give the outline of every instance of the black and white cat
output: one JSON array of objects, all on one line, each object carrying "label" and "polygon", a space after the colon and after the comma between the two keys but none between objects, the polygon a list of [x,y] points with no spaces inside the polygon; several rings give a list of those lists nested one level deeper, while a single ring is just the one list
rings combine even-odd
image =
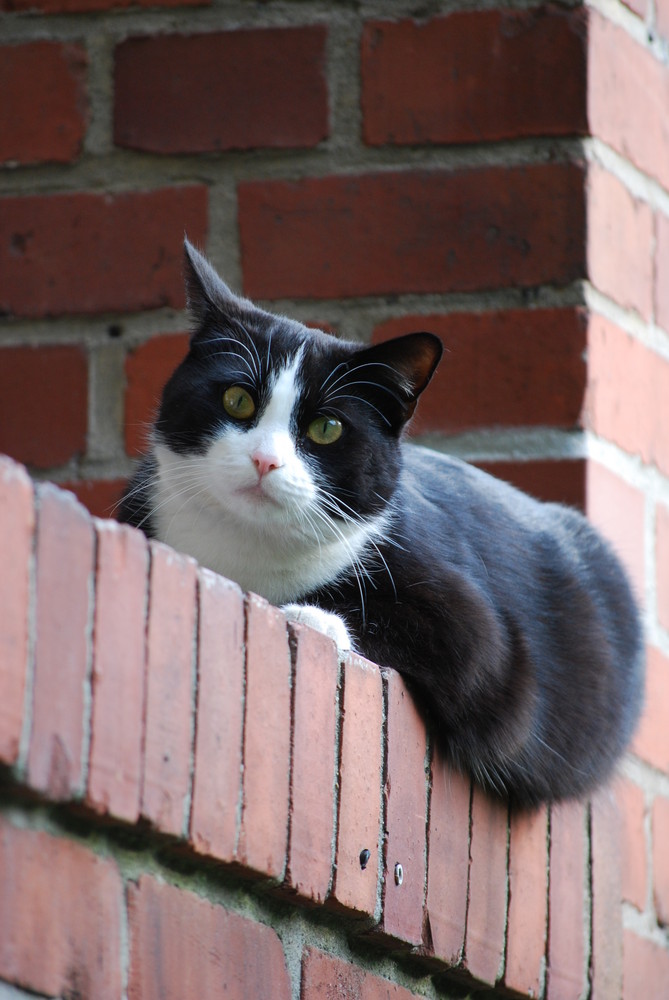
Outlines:
[{"label": "black and white cat", "polygon": [[473,775],[483,785],[526,805],[584,794],[606,778],[631,736],[640,710],[643,672],[639,618],[625,574],[609,547],[579,513],[557,504],[542,504],[459,460],[401,441],[403,431],[440,358],[443,345],[430,333],[415,333],[371,347],[344,341],[267,312],[231,292],[200,253],[186,242],[187,299],[195,324],[189,352],[165,386],[149,453],[142,461],[122,500],[120,517],[284,608],[286,615],[332,635],[342,651],[352,647],[368,658],[405,675],[438,740],[455,765]]}]

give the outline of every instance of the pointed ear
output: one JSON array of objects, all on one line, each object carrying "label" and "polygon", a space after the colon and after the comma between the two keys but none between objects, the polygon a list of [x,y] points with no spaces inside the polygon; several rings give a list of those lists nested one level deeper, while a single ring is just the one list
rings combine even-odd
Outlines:
[{"label": "pointed ear", "polygon": [[419,397],[430,381],[443,353],[443,345],[436,335],[426,332],[416,332],[377,344],[359,353],[355,360],[375,366],[374,379],[382,384],[387,384],[394,390],[396,403],[393,424],[398,432],[413,414]]},{"label": "pointed ear", "polygon": [[214,312],[229,309],[230,305],[238,301],[237,297],[222,280],[208,261],[186,238],[184,242],[185,284],[188,309],[199,327],[202,327]]}]

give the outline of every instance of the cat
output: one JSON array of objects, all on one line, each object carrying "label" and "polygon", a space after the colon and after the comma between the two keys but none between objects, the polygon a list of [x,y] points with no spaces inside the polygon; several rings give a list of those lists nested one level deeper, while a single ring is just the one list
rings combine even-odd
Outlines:
[{"label": "cat", "polygon": [[524,807],[585,795],[607,779],[631,737],[640,712],[643,675],[641,627],[634,597],[618,558],[580,513],[562,505],[539,502],[463,461],[404,441],[404,430],[442,355],[442,342],[430,332],[416,332],[371,347],[347,341],[268,312],[232,292],[202,254],[185,241],[186,295],[194,326],[188,354],[165,385],[149,449],[125,491],[119,519],[195,557],[198,561],[283,608],[289,620],[305,622],[333,637],[342,653],[351,648],[373,661],[402,672],[449,760],[489,790]]}]

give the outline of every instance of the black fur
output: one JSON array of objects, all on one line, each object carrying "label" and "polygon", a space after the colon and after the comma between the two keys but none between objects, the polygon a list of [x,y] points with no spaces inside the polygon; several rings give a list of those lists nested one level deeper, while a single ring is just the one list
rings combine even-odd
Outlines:
[{"label": "black fur", "polygon": [[[301,376],[303,389],[292,428],[300,455],[325,478],[342,517],[370,518],[390,505],[394,513],[388,539],[365,553],[366,579],[351,569],[313,592],[299,590],[288,598],[343,615],[362,655],[404,673],[450,759],[488,788],[526,805],[585,794],[606,779],[629,741],[639,715],[643,680],[642,637],[635,602],[623,569],[610,548],[579,513],[558,504],[542,504],[465,463],[401,441],[402,432],[440,357],[441,347],[430,334],[418,334],[366,349],[269,314],[234,296],[197,253],[187,249],[189,302],[197,324],[189,355],[165,387],[154,436],[177,454],[202,454],[227,423],[220,404],[221,387],[240,378],[239,356],[252,340],[263,363],[270,366],[304,346]],[[157,468],[150,452],[126,493],[120,517],[155,535],[151,478]],[[342,420],[346,430],[340,441],[319,450],[304,434],[314,413],[328,411]],[[323,385],[338,379],[347,390],[326,408]],[[265,404],[262,379],[250,383],[260,417]]]}]

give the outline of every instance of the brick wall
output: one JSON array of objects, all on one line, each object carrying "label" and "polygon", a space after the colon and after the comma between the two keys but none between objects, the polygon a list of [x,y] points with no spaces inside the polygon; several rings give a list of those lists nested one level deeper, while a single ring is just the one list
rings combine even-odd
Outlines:
[{"label": "brick wall", "polygon": [[[39,913],[44,937],[15,931],[26,946],[1,952],[0,978],[49,995],[59,994],[110,995],[182,990],[183,966],[219,983],[220,939],[239,933],[232,954],[260,951],[270,964],[254,970],[310,997],[334,980],[352,996],[440,995],[439,976],[463,954],[468,973],[489,984],[501,969],[506,991],[547,988],[549,996],[652,997],[669,977],[669,738],[669,116],[669,6],[662,0],[476,10],[438,1],[417,21],[412,3],[323,4],[318,0],[263,4],[157,0],[0,0],[0,447],[42,477],[70,487],[96,515],[109,514],[143,441],[162,381],[186,348],[180,249],[184,230],[209,253],[230,284],[284,311],[366,341],[417,328],[432,328],[444,338],[448,355],[414,426],[419,437],[472,460],[541,496],[581,505],[620,548],[646,610],[649,663],[647,713],[615,790],[623,822],[610,823],[606,796],[589,808],[557,810],[527,827],[498,813],[431,762],[425,779],[425,737],[396,679],[354,662],[320,680],[365,706],[353,736],[339,716],[318,721],[323,754],[300,752],[319,693],[276,691],[273,739],[261,740],[244,719],[263,719],[263,688],[250,666],[271,651],[283,679],[300,676],[300,663],[330,662],[303,634],[290,648],[272,612],[214,584],[190,564],[88,517],[47,488],[40,492],[33,551],[28,482],[10,466],[5,471],[3,563],[4,657],[0,685],[0,749],[12,774],[2,833],[29,894],[9,886],[9,906],[29,927]],[[206,615],[223,620],[233,663],[216,684]],[[235,759],[231,769],[197,767],[198,754]],[[72,587],[48,584],[67,561]],[[37,637],[24,629],[26,601],[38,623]],[[211,720],[237,706],[224,734]],[[403,886],[394,886],[394,854],[403,862]],[[169,656],[178,649],[192,670],[177,669]],[[71,899],[71,924],[62,921],[61,896]],[[244,749],[244,793],[234,783]],[[374,856],[360,872],[361,841]],[[322,735],[335,730],[339,757]],[[379,815],[360,811],[376,795]],[[399,746],[396,726],[416,737]],[[199,668],[190,662],[196,628]],[[204,861],[224,860],[225,876]],[[107,923],[118,932],[100,944]]]},{"label": "brick wall", "polygon": [[[613,801],[606,791],[590,805],[569,804],[523,816],[488,798],[439,759],[399,675],[352,656],[340,665],[331,640],[301,626],[288,629],[279,611],[134,530],[92,517],[71,495],[48,484],[34,488],[23,467],[0,459],[0,542],[6,569],[0,581],[0,762],[4,764],[0,824],[0,980],[49,996],[92,998],[205,997],[273,998],[360,997],[452,996],[455,982],[497,986],[498,995],[564,997],[586,995],[592,977],[593,995],[616,996],[621,970],[620,872]],[[659,913],[669,907],[665,872],[658,871]],[[668,799],[657,798],[656,822],[666,824]],[[635,937],[634,948],[654,949],[645,937]],[[664,963],[667,955],[655,948],[652,961]]]}]

